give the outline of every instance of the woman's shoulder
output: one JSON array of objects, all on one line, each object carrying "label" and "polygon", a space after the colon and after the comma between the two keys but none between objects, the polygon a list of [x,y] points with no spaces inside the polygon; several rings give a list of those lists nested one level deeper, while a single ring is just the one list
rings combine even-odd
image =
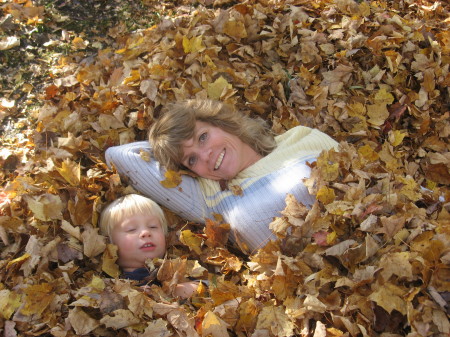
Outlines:
[{"label": "woman's shoulder", "polygon": [[282,134],[275,137],[278,146],[282,145],[285,143],[297,143],[305,138],[318,138],[319,141],[321,137],[322,138],[332,138],[320,130],[304,126],[297,126],[288,130]]},{"label": "woman's shoulder", "polygon": [[147,141],[135,141],[137,142],[133,142],[119,145],[112,146],[107,149],[106,148],[106,152],[122,151],[126,150],[137,149],[150,149],[150,143]]}]

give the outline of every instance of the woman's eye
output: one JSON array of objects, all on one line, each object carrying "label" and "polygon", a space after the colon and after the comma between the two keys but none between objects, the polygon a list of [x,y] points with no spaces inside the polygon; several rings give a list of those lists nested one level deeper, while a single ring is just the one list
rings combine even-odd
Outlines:
[{"label": "woman's eye", "polygon": [[207,138],[207,132],[202,133],[199,137],[199,141],[201,142],[204,142]]},{"label": "woman's eye", "polygon": [[188,158],[188,166],[190,167],[194,166],[196,162],[196,157],[194,156],[192,156]]}]

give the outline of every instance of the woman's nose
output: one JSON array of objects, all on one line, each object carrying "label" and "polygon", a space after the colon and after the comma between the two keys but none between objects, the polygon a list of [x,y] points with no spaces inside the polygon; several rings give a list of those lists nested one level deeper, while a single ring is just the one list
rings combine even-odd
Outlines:
[{"label": "woman's nose", "polygon": [[206,162],[208,161],[211,155],[212,151],[212,150],[208,148],[209,149],[202,149],[200,153],[200,156],[201,160],[205,161]]}]

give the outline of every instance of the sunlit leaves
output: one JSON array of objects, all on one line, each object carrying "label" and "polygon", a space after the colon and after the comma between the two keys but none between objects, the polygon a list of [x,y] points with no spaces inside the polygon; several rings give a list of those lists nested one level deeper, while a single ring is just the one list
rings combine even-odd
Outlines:
[{"label": "sunlit leaves", "polygon": [[[229,335],[280,336],[303,335],[325,336],[386,334],[415,335],[448,334],[449,326],[446,312],[449,266],[449,193],[445,187],[450,182],[448,147],[449,38],[443,3],[415,3],[368,1],[304,1],[296,5],[270,1],[250,3],[219,1],[206,9],[199,4],[187,15],[184,7],[170,6],[178,18],[164,18],[160,25],[125,35],[121,27],[112,27],[108,34],[116,41],[88,57],[91,37],[61,32],[53,43],[64,40],[75,53],[56,57],[40,97],[45,103],[32,114],[39,120],[34,134],[1,150],[0,161],[5,190],[0,196],[0,235],[2,242],[0,313],[11,334],[96,335]],[[158,266],[161,285],[150,284],[144,289],[120,278],[116,250],[98,230],[98,215],[104,205],[122,195],[133,192],[126,179],[104,165],[104,150],[109,146],[146,139],[147,131],[166,103],[191,97],[219,99],[237,105],[239,109],[268,120],[277,134],[300,124],[321,129],[341,142],[338,151],[330,151],[309,162],[312,177],[304,182],[317,199],[310,208],[288,194],[284,211],[267,221],[278,239],[247,257],[230,245],[231,236],[242,250],[247,250],[238,233],[219,216],[203,225],[189,223],[170,213],[170,247],[165,260],[146,261],[151,270]],[[4,6],[15,22],[41,23],[44,10],[21,0]],[[193,298],[180,302],[172,295],[175,284],[190,278],[209,280]],[[11,94],[0,101],[0,119],[13,116],[22,100]],[[180,189],[181,173],[167,170],[163,186]],[[0,49],[15,50],[20,36],[12,32],[1,40]],[[228,186],[235,196],[246,194],[240,186]],[[151,162],[150,152],[140,151],[140,159]],[[17,84],[20,76],[5,78]]]}]

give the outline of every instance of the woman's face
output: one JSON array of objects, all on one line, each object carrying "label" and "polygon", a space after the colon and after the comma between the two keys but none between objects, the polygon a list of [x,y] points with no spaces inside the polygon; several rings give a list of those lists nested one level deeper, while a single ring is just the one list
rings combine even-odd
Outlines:
[{"label": "woman's face", "polygon": [[208,123],[197,121],[195,126],[194,135],[192,138],[186,140],[182,143],[183,157],[181,163],[186,167],[201,177],[208,178],[214,180],[228,180],[234,178],[237,174],[257,161],[262,157],[247,144],[242,142],[240,138]]}]

